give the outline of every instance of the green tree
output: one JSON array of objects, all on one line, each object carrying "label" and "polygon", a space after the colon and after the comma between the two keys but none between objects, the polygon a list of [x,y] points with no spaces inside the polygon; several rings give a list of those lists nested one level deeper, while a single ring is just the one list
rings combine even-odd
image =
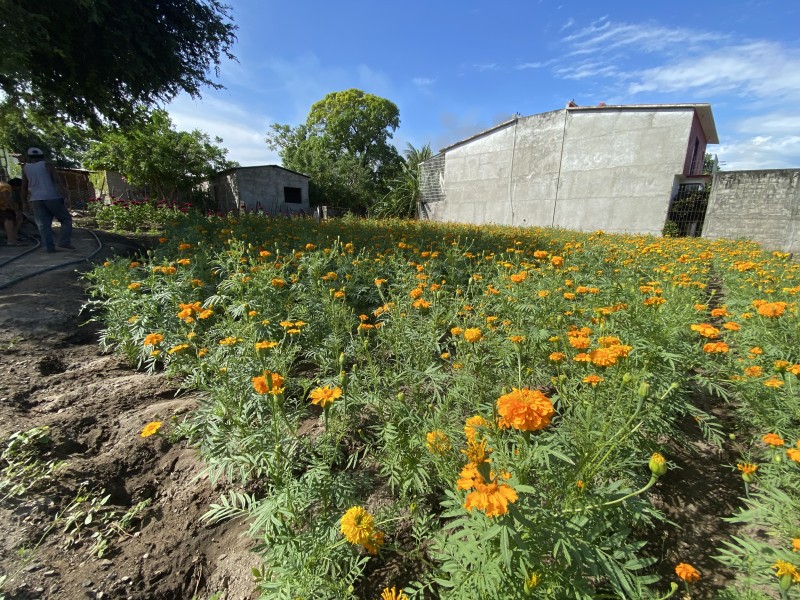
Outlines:
[{"label": "green tree", "polygon": [[190,132],[176,131],[167,112],[160,109],[150,112],[140,108],[138,116],[133,123],[123,128],[108,128],[101,133],[99,141],[92,143],[85,156],[85,164],[92,169],[116,170],[122,174],[135,186],[150,186],[159,197],[174,201],[178,191],[191,191],[194,186],[218,172],[238,165],[226,159],[227,150],[219,146],[223,140],[219,138],[212,138],[207,134],[198,130]]},{"label": "green tree", "polygon": [[131,116],[133,107],[168,101],[183,91],[196,98],[203,86],[222,87],[207,78],[210,69],[218,70],[222,57],[234,58],[229,50],[236,38],[227,6],[215,0],[40,0],[32,2],[0,0],[2,51],[0,55],[0,88],[12,103],[34,107],[44,114],[80,122],[96,122],[102,118],[117,121]]},{"label": "green tree", "polygon": [[397,151],[389,141],[399,124],[399,110],[392,101],[355,89],[332,93],[312,106],[305,123],[295,127],[275,123],[265,139],[270,148],[279,152],[284,166],[311,176],[310,191],[313,203],[365,208],[370,206],[388,190],[388,181],[397,174],[402,167],[403,162]]},{"label": "green tree", "polygon": [[86,127],[61,118],[54,118],[30,107],[17,104],[6,99],[0,103],[0,147],[9,149],[13,152],[24,154],[30,146],[38,147],[45,151],[59,167],[77,167],[81,165],[83,155],[92,139],[92,132]]},{"label": "green tree", "polygon": [[376,202],[370,209],[370,215],[379,218],[395,217],[408,218],[415,216],[420,194],[419,164],[433,156],[429,143],[417,149],[410,142],[405,149],[405,160],[399,174],[389,182],[389,190],[380,201]]}]

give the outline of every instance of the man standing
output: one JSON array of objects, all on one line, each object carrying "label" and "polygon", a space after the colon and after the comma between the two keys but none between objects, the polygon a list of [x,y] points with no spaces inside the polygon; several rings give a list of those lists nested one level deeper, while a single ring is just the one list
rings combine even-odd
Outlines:
[{"label": "man standing", "polygon": [[44,161],[44,154],[41,149],[33,147],[27,150],[28,161],[23,167],[22,190],[23,201],[27,198],[30,191],[30,205],[33,210],[37,226],[44,245],[48,253],[56,252],[52,230],[52,221],[55,217],[62,227],[58,247],[65,249],[74,250],[71,243],[72,223],[72,218],[66,207],[63,194],[55,171],[51,165]]}]

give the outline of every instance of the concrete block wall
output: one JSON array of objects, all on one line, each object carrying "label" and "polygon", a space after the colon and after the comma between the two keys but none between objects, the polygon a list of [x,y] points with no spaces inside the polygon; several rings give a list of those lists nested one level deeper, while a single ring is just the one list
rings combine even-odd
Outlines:
[{"label": "concrete block wall", "polygon": [[733,239],[744,238],[761,243],[765,249],[797,253],[800,248],[800,170],[796,169],[719,172],[714,177],[702,236],[711,239],[724,238]]},{"label": "concrete block wall", "polygon": [[695,112],[689,108],[661,109],[604,109],[600,110],[568,110],[559,187],[552,226],[585,231],[601,229],[611,233],[633,232],[660,235],[664,226],[676,177],[682,173],[687,151],[687,143]]},{"label": "concrete block wall", "polygon": [[[311,212],[308,191],[308,177],[274,166],[261,166],[239,168],[221,173],[215,181],[215,189],[220,209],[230,211],[240,209],[251,211],[258,209],[269,214],[295,214],[301,212],[310,216]],[[285,203],[284,187],[295,187],[301,189],[301,203]]]},{"label": "concrete block wall", "polygon": [[444,190],[425,206],[428,218],[433,220],[475,223],[493,223],[526,226],[552,226],[588,231],[626,232],[662,234],[673,189],[683,171],[694,114],[693,107],[625,109],[578,107],[520,118],[444,150]]}]

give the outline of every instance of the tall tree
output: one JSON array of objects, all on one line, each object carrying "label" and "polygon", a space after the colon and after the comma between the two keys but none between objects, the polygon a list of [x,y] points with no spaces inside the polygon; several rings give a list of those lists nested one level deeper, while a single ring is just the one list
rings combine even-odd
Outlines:
[{"label": "tall tree", "polygon": [[150,186],[160,198],[174,199],[180,190],[189,191],[192,187],[220,171],[238,165],[226,159],[227,150],[219,146],[223,141],[219,138],[213,138],[198,130],[188,132],[176,131],[166,111],[158,109],[151,112],[141,109],[134,123],[123,128],[107,128],[101,135],[99,141],[92,143],[85,156],[85,163],[90,168],[120,171],[134,186]]},{"label": "tall tree", "polygon": [[388,191],[387,182],[400,171],[403,160],[389,141],[399,124],[399,110],[392,101],[355,89],[344,91],[331,93],[312,106],[305,123],[295,127],[275,123],[266,138],[268,146],[279,153],[285,167],[305,173],[311,177],[310,191],[313,203],[367,208]]},{"label": "tall tree", "polygon": [[120,120],[132,115],[132,107],[171,100],[182,91],[196,98],[203,86],[221,87],[207,77],[211,68],[218,70],[222,56],[233,58],[230,49],[235,39],[235,27],[230,20],[228,7],[217,0],[39,0],[27,2],[16,0],[0,0],[0,37],[3,41],[3,50],[0,54],[0,88],[12,103],[28,105],[43,113],[76,121]]}]

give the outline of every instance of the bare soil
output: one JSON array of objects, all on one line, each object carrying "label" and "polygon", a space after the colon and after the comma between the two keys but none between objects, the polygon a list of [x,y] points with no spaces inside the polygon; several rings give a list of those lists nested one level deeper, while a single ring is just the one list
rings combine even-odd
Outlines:
[{"label": "bare soil", "polygon": [[[49,486],[21,498],[0,500],[0,574],[8,577],[0,591],[7,599],[116,598],[143,599],[208,598],[218,592],[223,599],[255,598],[251,569],[259,565],[244,524],[233,521],[210,527],[199,518],[222,491],[208,480],[195,450],[161,436],[144,439],[139,434],[144,424],[189,412],[204,399],[196,393],[181,393],[178,383],[161,374],[138,373],[118,357],[102,353],[98,344],[99,328],[80,311],[86,299],[84,283],[74,265],[39,275],[0,290],[0,439],[36,426],[49,425],[51,440],[46,456],[65,463]],[[671,470],[653,489],[650,500],[677,525],[650,534],[649,554],[658,558],[664,584],[675,580],[674,565],[690,561],[704,577],[693,589],[693,598],[712,598],[733,579],[713,558],[716,548],[732,531],[722,518],[733,513],[743,491],[736,473],[728,466],[737,460],[734,446],[721,451],[705,443],[696,424],[687,416],[684,430],[693,441],[689,446],[674,447],[668,460],[681,468]],[[113,537],[109,552],[100,559],[89,554],[90,538],[71,545],[63,530],[63,510],[82,489],[106,490],[110,505],[122,512],[144,500],[152,501],[129,531]],[[104,261],[112,253],[133,255],[142,249],[136,241],[98,232],[105,248],[91,259],[95,263]],[[707,399],[703,408],[725,421],[726,410]],[[91,238],[76,241],[91,250]]]},{"label": "bare soil", "polygon": [[[8,577],[0,592],[8,599],[121,598],[140,599],[207,598],[217,592],[220,598],[244,599],[253,597],[252,568],[258,566],[258,557],[249,550],[253,542],[243,535],[245,526],[232,522],[210,527],[199,519],[221,492],[205,476],[196,451],[162,436],[140,438],[143,425],[192,410],[202,398],[193,393],[179,393],[179,385],[162,374],[150,375],[134,371],[120,358],[100,352],[97,324],[84,324],[88,316],[79,313],[86,299],[84,286],[73,266],[49,271],[0,291],[0,439],[36,426],[49,425],[51,442],[45,450],[45,458],[65,461],[54,480],[33,493],[0,501],[0,574]],[[128,532],[112,535],[109,551],[100,559],[90,554],[89,526],[83,540],[70,544],[63,530],[65,513],[56,518],[81,490],[102,490],[111,495],[107,505],[123,513],[144,499],[152,501]],[[99,233],[107,244],[92,260],[101,262],[113,252],[134,253],[140,249],[135,241]]]}]

